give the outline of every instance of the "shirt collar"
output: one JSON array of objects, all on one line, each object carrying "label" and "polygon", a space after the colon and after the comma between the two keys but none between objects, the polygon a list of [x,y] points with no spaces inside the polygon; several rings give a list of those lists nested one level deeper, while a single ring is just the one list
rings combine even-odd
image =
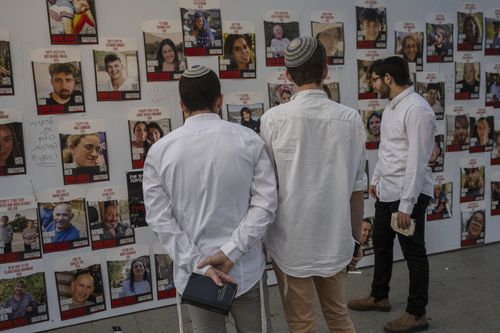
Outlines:
[{"label": "shirt collar", "polygon": [[296,93],[291,97],[291,101],[292,100],[296,98],[300,98],[313,95],[317,95],[327,97],[327,96],[326,92],[320,89],[305,89],[307,90],[303,90]]},{"label": "shirt collar", "polygon": [[218,114],[211,112],[209,113],[205,113],[192,116],[188,117],[185,121],[185,125],[190,123],[194,123],[203,121],[208,120],[219,120],[221,119]]},{"label": "shirt collar", "polygon": [[414,91],[414,87],[415,86],[411,85],[390,101],[389,106],[392,109],[396,108],[397,105],[407,96],[412,92]]}]

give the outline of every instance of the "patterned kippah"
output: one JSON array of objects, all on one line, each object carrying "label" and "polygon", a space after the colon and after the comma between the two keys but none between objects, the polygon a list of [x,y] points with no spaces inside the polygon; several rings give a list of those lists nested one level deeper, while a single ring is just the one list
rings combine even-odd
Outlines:
[{"label": "patterned kippah", "polygon": [[208,68],[202,65],[195,65],[185,70],[182,75],[187,78],[198,78],[208,74],[211,70]]},{"label": "patterned kippah", "polygon": [[287,47],[286,50],[284,60],[285,58],[285,65],[292,68],[297,67],[305,63],[313,54],[316,49],[317,45],[317,40],[312,37],[307,37],[299,37],[292,40]]}]

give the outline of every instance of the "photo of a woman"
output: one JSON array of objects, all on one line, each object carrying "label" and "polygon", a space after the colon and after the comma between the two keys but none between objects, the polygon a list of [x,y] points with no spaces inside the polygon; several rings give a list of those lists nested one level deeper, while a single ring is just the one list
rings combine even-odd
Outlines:
[{"label": "photo of a woman", "polygon": [[195,38],[193,47],[200,47],[207,48],[212,47],[214,42],[214,38],[210,27],[202,11],[196,11],[192,19],[192,22],[190,35]]},{"label": "photo of a woman", "polygon": [[[10,123],[8,124],[0,124],[0,175],[5,174],[8,168],[22,167],[24,170],[24,150],[22,147],[23,142],[22,139],[22,132],[19,138],[16,132],[16,127],[22,128],[14,123]],[[19,175],[19,172],[14,173]],[[23,169],[23,173],[25,173]]]},{"label": "photo of a woman", "polygon": [[459,32],[459,37],[458,50],[462,51],[471,50],[481,50],[482,46],[482,14],[479,13],[473,14],[458,13],[458,17],[459,27],[462,21],[460,34]]},{"label": "photo of a woman", "polygon": [[147,140],[148,130],[148,126],[146,122],[142,121],[139,121],[134,124],[132,134],[133,132],[133,140],[131,141],[132,149],[133,160],[145,160],[145,158],[149,149],[150,145]]},{"label": "photo of a woman", "polygon": [[138,259],[133,260],[129,269],[127,279],[122,282],[121,287],[121,291],[119,295],[119,298],[136,295],[151,293],[151,281],[150,274],[142,260]]},{"label": "photo of a woman", "polygon": [[229,70],[255,70],[254,61],[255,63],[255,56],[249,36],[245,35],[234,34],[230,34],[225,38],[224,51],[224,58],[231,60],[227,68]]},{"label": "photo of a woman", "polygon": [[89,134],[85,134],[69,135],[66,140],[66,147],[63,151],[63,163],[73,163],[75,168],[86,167],[95,167],[105,165],[105,161],[101,153],[101,147],[100,138],[98,133],[93,133]]},{"label": "photo of a woman", "polygon": [[467,232],[467,236],[466,239],[476,239],[481,237],[481,233],[484,231],[485,223],[485,215],[484,211],[480,210],[476,211],[475,211],[467,221],[465,227]]},{"label": "photo of a woman", "polygon": [[168,39],[163,39],[160,43],[156,53],[156,60],[158,65],[154,68],[156,72],[169,72],[182,71],[186,67],[184,63],[180,61],[179,56],[176,45],[174,43],[171,39],[167,38]]},{"label": "photo of a woman", "polygon": [[260,133],[260,120],[256,120],[252,119],[251,114],[251,110],[247,107],[243,107],[240,112],[241,120],[241,125],[242,125],[249,128],[253,130],[257,133]]},{"label": "photo of a woman", "polygon": [[368,132],[367,142],[380,142],[380,130],[382,114],[376,111],[371,113],[371,114],[368,118],[366,123],[366,127]]},{"label": "photo of a woman", "polygon": [[156,122],[152,121],[154,122],[150,122],[147,126],[147,141],[148,139],[150,145],[152,145],[158,141],[158,140],[164,136],[164,132],[160,125]]}]

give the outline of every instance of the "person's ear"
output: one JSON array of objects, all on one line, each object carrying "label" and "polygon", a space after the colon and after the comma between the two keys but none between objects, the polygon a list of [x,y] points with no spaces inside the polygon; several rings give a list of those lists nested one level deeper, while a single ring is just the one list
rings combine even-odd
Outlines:
[{"label": "person's ear", "polygon": [[294,83],[294,82],[288,70],[286,70],[285,73],[285,75],[288,81],[292,83]]},{"label": "person's ear", "polygon": [[182,101],[179,102],[183,115],[184,115],[184,119],[186,119],[190,116],[190,112],[189,111],[185,105]]},{"label": "person's ear", "polygon": [[216,110],[218,114],[219,110],[221,110],[223,103],[223,95],[222,93],[217,97],[216,104]]}]

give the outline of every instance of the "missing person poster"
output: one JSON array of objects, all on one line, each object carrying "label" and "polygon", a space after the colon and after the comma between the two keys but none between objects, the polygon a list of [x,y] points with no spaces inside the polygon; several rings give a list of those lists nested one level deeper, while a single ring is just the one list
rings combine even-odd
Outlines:
[{"label": "missing person poster", "polygon": [[492,9],[489,9],[484,12],[485,18],[485,47],[484,54],[488,56],[493,55],[500,55],[500,8],[496,8]]},{"label": "missing person poster", "polygon": [[457,42],[457,51],[482,51],[483,33],[483,13],[478,11],[478,4],[474,3],[465,3],[461,11],[457,11],[457,27],[458,31]]},{"label": "missing person poster", "polygon": [[454,105],[445,107],[446,119],[446,152],[452,152],[469,150],[470,141],[469,128],[469,115],[464,109],[463,105]]},{"label": "missing person poster", "polygon": [[46,284],[43,263],[39,260],[22,263],[18,263],[8,264],[0,266],[0,331],[11,329],[17,329],[24,332],[35,331],[23,327],[47,321],[49,320]]},{"label": "missing person poster", "polygon": [[429,158],[428,164],[431,169],[433,173],[436,172],[440,172],[444,170],[445,149],[444,132],[444,123],[439,121],[436,125],[436,131],[433,149],[431,153],[430,160]]},{"label": "missing person poster", "polygon": [[268,90],[269,102],[270,108],[282,104],[287,103],[291,98],[294,93],[293,85],[286,77],[284,69],[277,72],[271,72],[268,76]]},{"label": "missing person poster", "polygon": [[15,198],[4,198],[0,199],[0,263],[15,262],[40,258],[42,257],[41,250],[40,235],[36,211],[36,202],[34,196],[27,196]]},{"label": "missing person poster", "polygon": [[223,38],[224,52],[222,56],[219,56],[219,77],[222,79],[252,79],[256,78],[256,53],[255,28],[251,22],[237,21],[225,21],[223,24]]},{"label": "missing person poster", "polygon": [[26,174],[26,163],[23,132],[22,119],[22,113],[19,111],[11,109],[0,109],[0,177],[4,176]]},{"label": "missing person poster", "polygon": [[448,219],[452,218],[453,190],[453,183],[446,178],[444,174],[437,174],[433,176],[434,186],[434,192],[429,204],[427,208],[427,221],[434,221],[439,220]]},{"label": "missing person poster", "polygon": [[480,62],[475,54],[471,53],[460,53],[456,55],[459,60],[455,64],[455,100],[466,100],[479,99],[480,93],[480,83],[481,79],[480,66]]},{"label": "missing person poster", "polygon": [[491,150],[491,155],[490,164],[493,165],[499,165],[500,163],[500,120],[495,120],[495,127],[494,146],[492,152]]},{"label": "missing person poster", "polygon": [[460,163],[460,175],[461,179],[460,196],[460,202],[480,201],[484,201],[485,187],[485,170],[484,161],[479,158],[469,158],[467,159],[462,159]]},{"label": "missing person poster", "polygon": [[444,73],[438,72],[420,72],[416,74],[416,91],[423,97],[424,97],[431,107],[435,114],[436,120],[440,120],[444,119],[445,99],[445,77]]},{"label": "missing person poster", "polygon": [[485,67],[486,91],[485,102],[485,106],[489,106],[496,109],[500,109],[500,63],[495,64],[487,63],[483,66]]},{"label": "missing person poster", "polygon": [[427,63],[440,63],[453,62],[454,49],[453,30],[453,23],[454,19],[448,14],[436,13],[432,13],[427,17],[426,28],[426,32],[427,36],[426,41],[426,45]]},{"label": "missing person poster", "polygon": [[357,27],[356,42],[357,49],[385,49],[387,46],[387,19],[386,4],[384,0],[356,0],[356,25]]},{"label": "missing person poster", "polygon": [[358,81],[358,100],[369,99],[377,99],[377,94],[373,90],[372,77],[369,70],[373,63],[377,60],[385,58],[386,54],[385,52],[378,50],[357,50],[357,59]]},{"label": "missing person poster", "polygon": [[111,307],[114,308],[128,306],[139,303],[153,300],[152,280],[150,259],[148,246],[134,245],[136,246],[126,246],[109,250],[106,254],[107,265],[109,280],[109,287],[111,299]]},{"label": "missing person poster", "polygon": [[372,234],[374,226],[375,219],[373,215],[369,216],[365,216],[362,221],[361,228],[361,240],[360,238],[361,248],[364,256],[370,255],[374,253],[372,237]]},{"label": "missing person poster", "polygon": [[108,148],[106,138],[106,128],[104,122],[100,120],[83,120],[63,121],[58,124],[63,173],[64,184],[78,184],[105,181],[109,180],[108,155]]},{"label": "missing person poster", "polygon": [[83,189],[75,187],[65,187],[41,191],[37,193],[38,205],[38,220],[42,234],[43,253],[46,253],[71,250],[77,248],[89,246],[88,227],[85,205],[85,198]]},{"label": "missing person poster", "polygon": [[143,33],[146,62],[146,77],[148,82],[164,81],[179,80],[182,73],[187,67],[182,36],[182,29],[181,22],[177,20],[150,20],[143,23],[142,27]]},{"label": "missing person poster", "polygon": [[151,107],[149,108],[144,107],[131,109],[128,114],[129,133],[130,141],[132,169],[139,169],[143,168],[148,151],[150,147],[164,136],[171,132],[171,125],[170,116],[166,108],[162,107]]},{"label": "missing person poster", "polygon": [[78,49],[56,49],[36,49],[31,52],[31,58],[33,73],[38,116],[39,115],[60,114],[85,112],[85,108],[80,53]]},{"label": "missing person poster", "polygon": [[169,255],[165,251],[161,244],[156,243],[153,250],[155,262],[156,276],[157,300],[175,297],[176,291],[173,278],[173,262]]},{"label": "missing person poster", "polygon": [[179,2],[183,33],[184,51],[186,56],[201,56],[220,55],[223,53],[222,46],[222,27],[221,14],[219,0],[206,0],[202,1],[194,0],[180,0]]},{"label": "missing person poster", "polygon": [[485,232],[486,216],[485,212],[484,201],[475,201],[473,202],[469,202],[461,205],[461,247],[471,246],[484,243],[485,239]]},{"label": "missing person poster", "polygon": [[46,0],[51,44],[98,44],[98,38],[95,0],[78,0],[74,1],[64,0]]},{"label": "missing person poster", "polygon": [[337,67],[331,67],[328,73],[326,78],[324,79],[322,89],[326,92],[328,99],[329,99],[338,103],[340,103],[340,85],[339,80],[342,75],[340,71],[335,69],[339,68]]},{"label": "missing person poster", "polygon": [[379,148],[381,131],[381,124],[383,112],[385,107],[387,103],[387,100],[373,99],[368,100],[358,100],[359,110],[366,132],[366,149],[371,150],[375,150]]},{"label": "missing person poster", "polygon": [[7,29],[0,27],[0,96],[14,95],[14,85],[13,78],[11,57],[10,48],[10,43],[9,32]]},{"label": "missing person poster", "polygon": [[500,215],[500,172],[496,172],[491,175],[490,181],[491,191],[491,212],[490,210],[491,216],[493,216]]},{"label": "missing person poster", "polygon": [[344,27],[344,23],[340,19],[345,16],[338,13],[330,11],[315,11],[311,13],[311,27],[312,37],[313,37],[320,41],[325,48],[327,59],[327,65],[344,65],[345,59]]},{"label": "missing person poster", "polygon": [[100,44],[94,48],[93,52],[95,72],[96,84],[97,101],[114,101],[137,100],[141,99],[141,92],[139,70],[137,42],[135,38],[102,38]]},{"label": "missing person poster", "polygon": [[127,187],[129,207],[129,214],[132,227],[134,228],[147,226],[145,218],[145,208],[144,203],[142,186],[143,176],[143,170],[137,171],[130,171],[126,173],[127,181]]},{"label": "missing person poster", "polygon": [[266,50],[266,66],[270,67],[275,66],[285,66],[284,59],[285,51],[291,40],[300,36],[298,17],[297,12],[288,10],[272,10],[264,13],[264,31]]},{"label": "missing person poster", "polygon": [[395,54],[400,55],[410,64],[414,64],[418,72],[423,71],[423,58],[424,28],[422,23],[410,21],[412,22],[395,22]]},{"label": "missing person poster", "polygon": [[472,153],[489,151],[493,151],[495,130],[494,111],[492,107],[483,107],[477,108],[478,107],[469,109],[470,135],[470,141],[469,152]]},{"label": "missing person poster", "polygon": [[86,194],[86,207],[90,230],[92,250],[115,247],[127,244],[135,243],[134,229],[130,225],[129,210],[127,192],[125,186],[112,186],[114,187],[95,188],[89,189]]},{"label": "missing person poster", "polygon": [[242,92],[238,93],[229,93],[224,95],[225,99],[227,111],[227,117],[228,121],[240,124],[253,130],[257,133],[260,133],[260,118],[264,112],[264,106],[262,102],[262,97],[259,93],[253,92]]},{"label": "missing person poster", "polygon": [[91,315],[106,310],[106,305],[103,284],[103,279],[102,268],[100,262],[100,256],[93,254],[78,254],[71,256],[63,257],[56,261],[53,266],[55,275],[55,279],[61,320],[66,320]]}]

